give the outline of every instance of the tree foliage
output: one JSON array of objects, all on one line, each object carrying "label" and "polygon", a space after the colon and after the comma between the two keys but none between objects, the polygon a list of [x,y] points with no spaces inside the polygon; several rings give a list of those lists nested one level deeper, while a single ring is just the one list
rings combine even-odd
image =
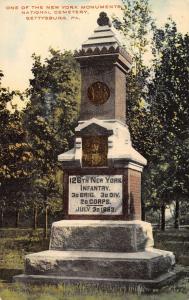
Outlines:
[{"label": "tree foliage", "polygon": [[33,163],[34,174],[33,177],[33,191],[36,196],[33,202],[35,206],[46,207],[46,213],[49,206],[49,197],[51,193],[52,177],[54,186],[60,185],[56,189],[58,198],[61,190],[60,183],[56,181],[58,171],[60,167],[57,160],[57,155],[69,149],[73,141],[73,133],[77,118],[79,97],[80,81],[79,68],[72,54],[66,51],[63,53],[50,48],[49,52],[50,56],[43,62],[40,56],[33,54],[33,65],[32,69],[33,77],[30,81],[30,87],[28,91],[29,102],[24,113],[25,115],[25,123],[28,133],[28,140],[31,144],[34,158]]},{"label": "tree foliage", "polygon": [[[163,28],[158,28],[151,16],[148,0],[123,0],[124,7],[123,11],[124,15],[123,20],[114,19],[115,26],[123,33],[126,50],[129,50],[133,57],[133,65],[131,71],[126,78],[127,97],[126,101],[127,105],[127,110],[126,117],[132,139],[133,145],[137,150],[147,158],[148,164],[144,171],[143,190],[142,196],[147,205],[155,208],[164,206],[175,199],[188,197],[188,189],[187,185],[188,179],[188,144],[188,86],[189,67],[188,48],[188,35],[183,35],[177,32],[176,24],[170,19]],[[153,56],[153,60],[151,66],[144,61],[145,53],[151,48]],[[153,38],[150,43],[150,36]]]},{"label": "tree foliage", "polygon": [[[0,177],[1,207],[2,210],[5,205],[7,206],[12,210],[17,210],[25,204],[26,200],[24,195],[30,184],[30,180],[32,175],[31,162],[33,158],[30,146],[26,140],[26,132],[24,129],[22,121],[22,112],[18,111],[14,106],[12,106],[12,111],[6,107],[11,103],[15,96],[20,96],[22,99],[22,95],[17,91],[11,91],[7,88],[5,88],[0,85],[0,155]],[[1,71],[1,78],[3,75]]]},{"label": "tree foliage", "polygon": [[162,177],[162,172],[158,173],[165,186],[165,190],[170,193],[172,199],[180,199],[185,198],[188,193],[187,183],[188,181],[188,166],[189,154],[188,141],[189,133],[188,129],[189,99],[189,92],[188,88],[189,84],[189,34],[183,35],[177,31],[176,23],[169,19],[163,28],[160,29],[154,26],[153,49],[154,56],[153,67],[153,79],[150,84],[149,88],[150,102],[152,113],[156,116],[160,123],[161,129],[159,133],[159,152],[163,158],[161,163],[164,167],[168,165],[164,172],[167,178],[165,182]]},{"label": "tree foliage", "polygon": [[37,172],[39,175],[39,168],[41,173],[46,173],[57,164],[57,155],[66,150],[67,150],[72,140],[74,124],[77,116],[79,87],[78,85],[79,77],[78,67],[71,53],[67,52],[63,53],[50,49],[50,58],[45,59],[45,63],[42,63],[40,56],[33,55],[34,61],[32,71],[34,78],[30,80],[30,86],[28,93],[30,100],[25,112],[25,123],[28,130],[28,135],[33,147]]},{"label": "tree foliage", "polygon": [[151,113],[150,108],[148,105],[148,85],[150,74],[150,69],[145,62],[145,55],[150,45],[150,39],[149,34],[153,21],[148,0],[142,0],[144,1],[136,0],[131,1],[129,0],[123,0],[124,7],[123,10],[123,20],[121,21],[115,17],[114,22],[115,27],[120,30],[124,38],[123,42],[126,49],[132,56],[132,67],[126,76],[126,89],[127,93],[126,100],[127,107],[126,116],[127,124],[131,134],[133,146],[148,159],[151,155],[156,143],[156,139],[158,132],[157,125],[158,127],[158,122]]}]

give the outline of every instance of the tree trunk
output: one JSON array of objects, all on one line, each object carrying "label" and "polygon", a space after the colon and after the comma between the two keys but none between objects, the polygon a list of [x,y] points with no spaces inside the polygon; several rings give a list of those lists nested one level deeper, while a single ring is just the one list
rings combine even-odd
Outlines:
[{"label": "tree trunk", "polygon": [[165,231],[165,204],[162,204],[161,209],[161,230],[164,231]]},{"label": "tree trunk", "polygon": [[36,205],[34,206],[33,215],[33,229],[36,230],[37,229],[37,225],[38,213],[38,209]]},{"label": "tree trunk", "polygon": [[3,227],[4,225],[4,209],[5,208],[1,207],[1,214],[0,223],[0,227]]},{"label": "tree trunk", "polygon": [[175,214],[175,221],[174,226],[176,229],[180,229],[179,228],[180,223],[179,225],[180,221],[179,223],[180,215],[180,203],[178,199],[176,199]]},{"label": "tree trunk", "polygon": [[143,196],[141,199],[141,211],[142,209],[141,214],[142,221],[145,221],[146,219],[145,208],[145,204],[143,200]]},{"label": "tree trunk", "polygon": [[46,205],[45,208],[45,221],[44,232],[44,236],[46,240],[48,237],[48,205]]},{"label": "tree trunk", "polygon": [[18,228],[19,226],[20,213],[19,209],[16,209],[15,222],[15,227]]},{"label": "tree trunk", "polygon": [[161,208],[158,213],[159,213],[159,217],[158,221],[159,221],[158,225],[158,229],[161,229]]}]

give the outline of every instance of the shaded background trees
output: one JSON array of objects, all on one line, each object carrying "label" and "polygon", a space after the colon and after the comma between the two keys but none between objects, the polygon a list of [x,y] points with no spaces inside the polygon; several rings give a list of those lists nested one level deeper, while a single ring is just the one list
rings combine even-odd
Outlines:
[{"label": "shaded background trees", "polygon": [[[29,102],[24,112],[24,121],[28,134],[28,141],[31,143],[33,152],[33,166],[34,170],[33,179],[33,186],[41,200],[45,213],[45,231],[47,228],[47,216],[49,205],[48,199],[52,191],[52,184],[54,187],[54,194],[57,190],[57,197],[61,200],[59,193],[62,189],[62,182],[57,180],[62,174],[61,167],[57,160],[58,154],[68,150],[73,142],[74,129],[78,114],[78,105],[80,82],[79,68],[71,52],[62,52],[51,49],[49,51],[50,57],[46,58],[44,64],[41,60],[40,56],[33,55],[34,61],[32,71],[34,78],[30,80],[30,87],[28,91]],[[35,201],[35,214],[38,205]],[[60,202],[60,207],[62,206]]]},{"label": "shaded background trees", "polygon": [[[175,227],[178,227],[179,202],[187,198],[188,190],[186,187],[188,180],[187,162],[189,158],[188,139],[188,127],[189,123],[188,119],[189,109],[189,93],[188,89],[189,83],[189,34],[183,35],[177,31],[176,25],[170,18],[163,28],[159,30],[155,25],[153,28],[153,51],[154,55],[153,66],[153,78],[151,81],[149,89],[150,100],[150,104],[152,108],[152,113],[156,115],[161,125],[161,130],[159,134],[159,151],[164,157],[161,163],[167,166],[164,171],[164,172],[169,179],[165,185],[167,193],[171,199],[176,202],[175,221]],[[161,173],[159,175],[162,181]]]},{"label": "shaded background trees", "polygon": [[[18,111],[17,107],[11,104],[14,96],[23,96],[17,91],[11,91],[8,89],[0,86],[0,159],[0,185],[1,221],[1,226],[4,226],[4,211],[5,207],[14,212],[16,217],[15,222],[15,226],[18,226],[20,209],[26,204],[26,199],[25,194],[30,185],[30,179],[32,175],[31,162],[33,158],[30,145],[26,142],[26,132],[24,129],[22,122],[23,112]],[[12,108],[12,110],[8,109],[8,103]],[[1,72],[1,78],[3,75]]]},{"label": "shaded background trees", "polygon": [[78,66],[71,52],[62,52],[49,49],[49,56],[43,63],[40,56],[33,55],[33,65],[32,69],[33,77],[30,81],[30,86],[26,93],[28,99],[28,103],[25,109],[21,111],[15,109],[11,110],[7,108],[7,103],[10,103],[16,94],[22,95],[15,91],[11,92],[7,89],[1,88],[1,127],[1,163],[0,167],[1,185],[1,211],[9,205],[16,208],[17,216],[15,222],[18,226],[20,208],[25,208],[26,211],[33,209],[33,227],[37,227],[37,220],[40,209],[44,216],[44,220],[45,236],[47,233],[48,211],[55,211],[59,202],[59,210],[63,209],[61,196],[62,190],[62,171],[57,159],[57,155],[69,149],[73,143],[73,133],[78,115],[80,80],[80,76]]}]

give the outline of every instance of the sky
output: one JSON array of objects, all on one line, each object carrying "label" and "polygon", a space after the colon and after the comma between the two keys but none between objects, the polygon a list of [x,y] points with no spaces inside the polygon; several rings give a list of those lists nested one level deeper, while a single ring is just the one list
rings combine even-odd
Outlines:
[{"label": "sky", "polygon": [[[29,86],[29,78],[32,78],[31,68],[32,66],[32,60],[31,56],[34,52],[44,58],[48,56],[48,51],[49,47],[62,50],[67,49],[73,50],[80,47],[82,43],[91,35],[97,26],[96,21],[100,11],[105,10],[109,16],[115,14],[121,18],[122,14],[120,8],[121,0],[0,0],[0,25],[1,23],[0,38],[1,43],[0,52],[0,69],[4,74],[2,85],[14,89],[18,89],[22,91]],[[189,0],[150,0],[151,7],[153,14],[157,21],[158,25],[162,26],[170,15],[177,23],[178,30],[184,33],[189,32]],[[78,6],[71,10],[82,10],[83,14],[71,15],[54,13],[60,11],[70,11],[66,6]],[[62,18],[61,20],[27,20],[26,17],[37,16],[57,17],[58,16]],[[101,4],[110,6],[106,9],[97,9],[81,8],[81,5],[86,6],[96,5],[97,7]],[[46,6],[59,6],[59,8],[46,9]],[[43,14],[38,15],[37,12],[43,11]],[[52,12],[49,15],[44,12]],[[42,5],[44,8],[37,8]],[[64,16],[67,16],[65,21]]]}]

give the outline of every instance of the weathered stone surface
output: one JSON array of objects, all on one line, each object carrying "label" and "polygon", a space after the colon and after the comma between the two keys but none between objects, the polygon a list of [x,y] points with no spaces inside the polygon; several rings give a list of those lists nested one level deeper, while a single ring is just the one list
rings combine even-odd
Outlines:
[{"label": "weathered stone surface", "polygon": [[153,279],[170,270],[172,267],[174,261],[171,253],[164,251],[160,252],[154,248],[149,251],[134,253],[121,253],[85,251],[54,251],[50,250],[28,255],[26,256],[25,265],[25,273],[29,275],[31,274],[36,275],[50,275],[74,277],[90,277],[107,278],[112,277],[112,278],[143,279]]},{"label": "weathered stone surface", "polygon": [[151,224],[146,222],[138,221],[113,221],[97,220],[93,221],[89,220],[79,220],[75,221],[71,220],[64,220],[62,221],[53,223],[51,234],[50,245],[50,250],[82,250],[126,252],[130,252],[141,251],[145,249],[154,245],[153,241],[152,230]]},{"label": "weathered stone surface", "polygon": [[104,278],[90,277],[86,278],[82,277],[70,277],[66,276],[46,275],[27,275],[25,274],[14,276],[13,281],[15,282],[27,284],[39,284],[37,285],[46,284],[51,285],[56,284],[72,285],[74,284],[76,288],[81,288],[81,286],[84,286],[86,292],[86,289],[97,288],[101,287],[109,292],[112,290],[115,292],[116,288],[122,288],[130,290],[132,288],[133,291],[149,291],[154,288],[160,288],[165,285],[174,282],[174,281],[178,273],[170,271],[154,279],[132,279],[110,278]]}]

